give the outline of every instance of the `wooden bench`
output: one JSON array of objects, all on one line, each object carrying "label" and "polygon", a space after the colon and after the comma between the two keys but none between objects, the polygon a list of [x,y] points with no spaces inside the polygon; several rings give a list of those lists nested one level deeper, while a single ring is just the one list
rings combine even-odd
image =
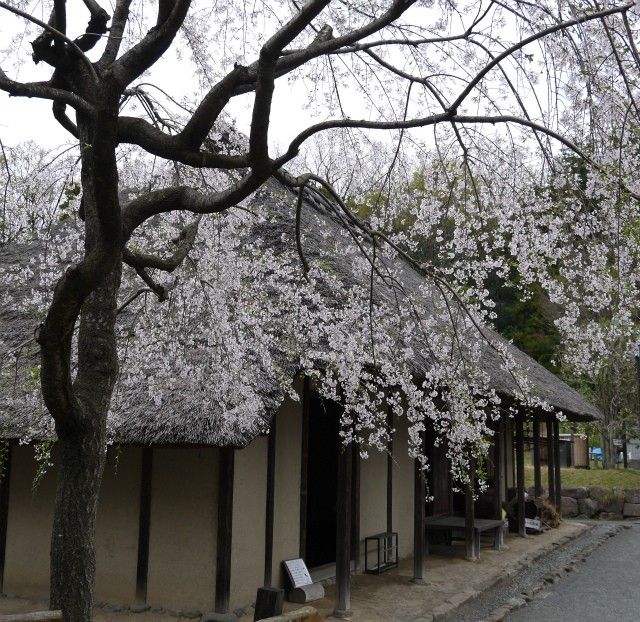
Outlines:
[{"label": "wooden bench", "polygon": [[264,619],[260,622],[322,622],[322,619],[315,608],[310,606],[307,606],[281,615]]},{"label": "wooden bench", "polygon": [[[503,545],[504,521],[499,519],[475,519],[473,526],[473,550],[476,558],[480,558],[480,544],[482,532],[493,532],[493,550],[501,550]],[[454,530],[465,530],[465,518],[462,516],[444,515],[446,516],[429,517],[425,519],[425,527],[427,531],[432,530],[437,530],[450,532]],[[427,539],[427,554],[428,552],[428,537]]]},{"label": "wooden bench", "polygon": [[61,611],[41,611],[37,612],[17,614],[0,615],[0,622],[55,622],[63,620]]}]

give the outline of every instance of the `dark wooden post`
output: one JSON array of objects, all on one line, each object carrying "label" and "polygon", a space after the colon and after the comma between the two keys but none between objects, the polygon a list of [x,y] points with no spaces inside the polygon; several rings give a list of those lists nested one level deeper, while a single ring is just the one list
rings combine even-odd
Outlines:
[{"label": "dark wooden post", "polygon": [[517,501],[518,527],[518,532],[521,537],[526,537],[525,520],[525,483],[524,460],[524,417],[520,412],[516,417],[516,449]]},{"label": "dark wooden post", "polygon": [[387,483],[386,490],[387,496],[386,509],[387,513],[386,528],[387,532],[393,531],[393,437],[391,433],[393,429],[393,413],[392,408],[388,405],[387,416],[387,425],[390,435],[387,447]]},{"label": "dark wooden post", "polygon": [[541,465],[540,456],[540,421],[534,412],[533,417],[533,455],[534,477],[534,495],[539,498],[542,494]]},{"label": "dark wooden post", "polygon": [[[470,481],[465,492],[465,533],[466,559],[471,561],[475,559],[478,552],[476,549],[476,536],[474,527],[475,519],[474,497],[475,483],[475,458],[471,458],[469,466],[469,475]],[[479,540],[478,545],[479,548]]]},{"label": "dark wooden post", "polygon": [[353,561],[356,570],[360,569],[360,466],[361,468],[359,447],[356,444],[351,451],[352,459],[351,492],[351,517],[350,556]]},{"label": "dark wooden post", "polygon": [[341,448],[338,460],[337,505],[336,510],[337,519],[336,530],[336,603],[333,615],[341,618],[348,617],[351,613],[351,575],[350,568],[351,550],[350,541],[351,531],[352,467],[353,463],[352,456],[352,446],[350,444]]},{"label": "dark wooden post", "polygon": [[311,393],[310,381],[306,376],[303,381],[302,414],[301,465],[300,494],[300,530],[299,553],[300,558],[306,559],[306,524],[307,512],[308,460],[309,436],[309,420]]},{"label": "dark wooden post", "polygon": [[547,439],[547,450],[548,484],[548,499],[552,504],[556,505],[555,488],[555,469],[554,465],[555,461],[555,455],[553,437],[553,427],[552,416],[548,415],[546,421]]},{"label": "dark wooden post", "polygon": [[11,472],[12,441],[6,441],[5,450],[0,470],[1,475],[0,486],[0,593],[4,593],[4,574],[6,558],[6,549],[10,488]]},{"label": "dark wooden post", "polygon": [[504,463],[504,441],[503,422],[501,417],[496,428],[494,436],[494,467],[495,471],[494,484],[494,514],[496,519],[502,519],[502,511],[506,493]]},{"label": "dark wooden post", "polygon": [[139,512],[138,547],[137,560],[136,589],[136,599],[137,603],[146,604],[147,594],[149,547],[151,496],[153,459],[153,451],[152,447],[147,446],[142,449]]},{"label": "dark wooden post", "polygon": [[562,497],[560,462],[560,449],[559,426],[559,420],[554,415],[553,420],[553,424],[554,440],[553,444],[554,452],[554,468],[555,490],[555,504],[558,512],[561,512],[561,495]]},{"label": "dark wooden post", "polygon": [[[420,461],[416,458],[414,462],[414,561],[412,582],[418,584],[424,584],[425,531],[425,505],[426,501],[425,486],[425,473],[421,465]],[[422,450],[424,453],[424,433],[422,436]]]},{"label": "dark wooden post", "polygon": [[275,472],[276,450],[276,440],[277,430],[276,415],[272,419],[268,437],[267,464],[267,482],[266,499],[265,522],[265,550],[264,573],[264,587],[271,587],[272,583],[273,553],[274,509],[275,493]]},{"label": "dark wooden post", "polygon": [[234,468],[234,449],[229,447],[219,448],[218,497],[217,555],[216,560],[215,609],[216,613],[225,613],[229,610],[230,592],[233,506]]}]

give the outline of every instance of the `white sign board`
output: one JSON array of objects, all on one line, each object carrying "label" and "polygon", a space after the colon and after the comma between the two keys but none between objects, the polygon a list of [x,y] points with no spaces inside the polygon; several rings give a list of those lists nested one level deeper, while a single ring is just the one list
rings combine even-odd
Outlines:
[{"label": "white sign board", "polygon": [[537,531],[541,531],[542,527],[540,519],[537,518],[533,519],[525,518],[525,528]]},{"label": "white sign board", "polygon": [[283,563],[294,589],[307,585],[311,585],[313,582],[303,559],[294,559],[290,560],[285,560]]}]

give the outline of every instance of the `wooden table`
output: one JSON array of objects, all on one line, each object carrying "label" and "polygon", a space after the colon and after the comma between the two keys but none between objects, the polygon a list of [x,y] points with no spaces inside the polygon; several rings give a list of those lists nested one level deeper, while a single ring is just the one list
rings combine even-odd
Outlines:
[{"label": "wooden table", "polygon": [[[504,521],[497,519],[480,519],[476,518],[473,522],[473,548],[475,557],[480,558],[480,540],[482,532],[489,532],[493,531],[494,536],[493,547],[494,550],[501,550],[503,543],[503,535]],[[450,532],[454,530],[465,530],[465,517],[461,516],[445,515],[446,516],[428,517],[425,520],[425,527],[427,531],[432,530],[437,530]],[[428,552],[428,537],[427,539],[427,554]]]}]

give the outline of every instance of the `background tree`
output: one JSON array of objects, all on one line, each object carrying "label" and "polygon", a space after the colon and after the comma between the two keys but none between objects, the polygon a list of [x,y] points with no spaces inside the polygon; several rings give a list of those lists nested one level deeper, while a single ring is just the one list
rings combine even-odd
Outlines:
[{"label": "background tree", "polygon": [[[311,0],[302,6],[285,2],[258,5],[249,15],[240,5],[161,0],[154,15],[126,0],[118,0],[111,16],[94,0],[76,3],[54,0],[48,19],[38,19],[28,2],[0,2],[5,15],[26,21],[33,38],[33,61],[51,67],[50,79],[18,82],[6,73],[21,66],[20,47],[8,39],[10,69],[0,70],[0,88],[11,95],[51,100],[53,118],[76,139],[80,168],[82,234],[77,239],[83,254],[68,265],[50,292],[47,314],[37,333],[41,362],[42,398],[55,423],[59,452],[59,473],[52,542],[51,601],[70,622],[90,620],[95,563],[93,535],[99,486],[104,462],[107,416],[119,371],[117,323],[123,264],[131,267],[161,299],[165,290],[151,277],[150,270],[173,270],[193,247],[204,218],[186,222],[176,251],[170,259],[158,257],[131,241],[143,229],[157,239],[167,230],[157,225],[159,216],[170,214],[215,214],[239,205],[273,177],[300,191],[319,187],[339,202],[352,225],[400,253],[402,246],[352,217],[329,183],[303,172],[295,177],[285,171],[309,138],[325,130],[351,135],[359,130],[395,132],[390,161],[397,160],[400,144],[412,144],[419,153],[426,138],[419,128],[435,128],[435,144],[440,147],[444,131],[461,149],[465,197],[473,191],[469,165],[474,154],[498,153],[505,133],[498,129],[490,139],[464,127],[509,124],[531,132],[542,151],[549,151],[548,137],[578,150],[564,132],[558,101],[532,117],[524,100],[534,92],[534,76],[541,70],[549,76],[551,55],[564,48],[562,32],[594,21],[599,26],[593,32],[586,29],[583,44],[617,48],[615,37],[626,40],[625,54],[635,63],[629,14],[633,3],[597,7],[584,2],[534,6],[524,2],[434,6],[409,0],[351,3]],[[321,120],[305,128],[275,155],[268,139],[276,84],[293,77],[307,77],[319,86]],[[194,96],[186,104],[141,82],[145,73],[161,63],[172,46],[186,46],[198,70]],[[118,159],[122,145],[132,145],[151,155],[180,164],[184,169],[164,170],[158,182],[122,202]],[[229,131],[219,123],[233,99],[252,95],[248,141],[229,140]],[[465,414],[473,418],[486,404],[486,396],[473,405],[463,378],[445,377]],[[469,272],[464,297],[480,315],[487,297],[476,274]],[[78,19],[90,17],[85,33],[75,36]],[[522,48],[533,44],[540,59],[530,60]],[[447,269],[434,280],[440,286],[454,273]],[[215,173],[203,180],[189,168]],[[454,239],[460,251],[470,235]],[[354,377],[344,374],[342,384],[354,384]],[[63,231],[56,240],[76,237]],[[429,275],[425,267],[413,261],[417,269]]]}]

